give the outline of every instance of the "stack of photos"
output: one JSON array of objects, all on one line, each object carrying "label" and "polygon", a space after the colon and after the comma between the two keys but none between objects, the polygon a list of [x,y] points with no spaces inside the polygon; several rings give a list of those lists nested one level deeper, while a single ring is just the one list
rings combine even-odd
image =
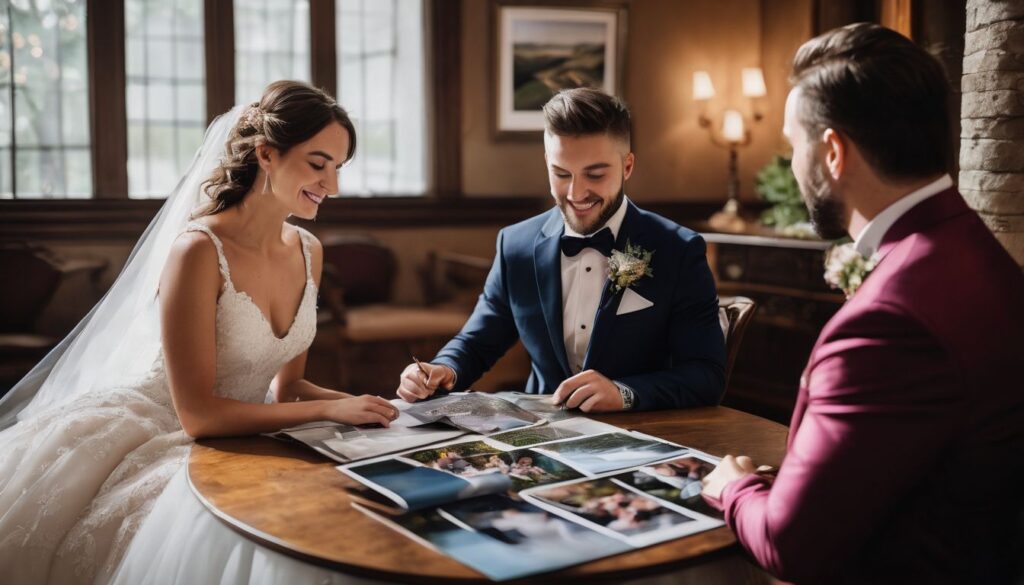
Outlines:
[{"label": "stack of photos", "polygon": [[617,427],[582,417],[564,418],[545,425],[534,426],[488,435],[485,440],[500,447],[512,448],[517,447],[528,447],[566,439],[618,431]]},{"label": "stack of photos", "polygon": [[[513,401],[481,393],[451,393],[413,404],[397,399],[391,401],[399,411],[399,416],[387,429],[376,425],[358,427],[326,421],[310,423],[268,434],[272,438],[297,441],[338,462],[347,463],[447,441],[469,433],[484,435],[539,427],[549,420],[517,405]],[[543,430],[537,437],[546,440],[582,435],[582,431]],[[541,401],[528,401],[531,405],[542,410],[550,406],[550,396]],[[528,443],[521,443],[511,446],[523,446]],[[537,404],[546,403],[547,407]],[[601,424],[589,421],[593,425]]]},{"label": "stack of photos", "polygon": [[403,509],[414,510],[465,499],[484,494],[514,493],[527,488],[583,477],[578,471],[559,461],[529,449],[502,450],[480,439],[447,444],[362,463],[338,467],[342,472],[387,497]]},{"label": "stack of photos", "polygon": [[412,427],[393,426],[388,428],[361,428],[344,424],[326,423],[321,425],[305,426],[300,428],[286,429],[269,435],[276,438],[291,439],[302,443],[322,454],[341,463],[345,463],[401,451],[453,439],[466,434],[462,429],[454,429],[444,424],[435,424]]},{"label": "stack of photos", "polygon": [[[477,570],[493,580],[506,580],[547,572],[724,526],[717,513],[705,505],[700,494],[701,479],[718,463],[715,457],[638,433],[621,431],[586,434],[591,428],[579,419],[471,440],[460,440],[372,461],[341,466],[337,469],[401,506],[403,512],[389,516],[376,513],[380,506],[353,506],[406,535]],[[547,431],[537,429],[554,429],[553,435],[581,432],[585,435],[545,442]],[[515,446],[520,440],[530,446]]]},{"label": "stack of photos", "polygon": [[639,465],[658,460],[686,451],[683,447],[638,433],[611,432],[602,434],[555,442],[536,447],[538,451],[560,460],[565,461],[588,474],[597,474]]},{"label": "stack of photos", "polygon": [[614,475],[593,479],[585,479],[531,489],[519,494],[528,502],[635,547],[643,547],[705,531],[722,525],[719,514],[705,504],[700,493],[701,480],[687,478],[686,488],[680,489],[659,480],[660,476],[653,469],[665,466],[681,470],[696,468],[706,469],[705,474],[715,467],[714,459],[703,455],[693,454],[654,466],[638,468]]},{"label": "stack of photos", "polygon": [[420,424],[443,422],[470,432],[481,434],[489,434],[542,423],[544,419],[510,402],[497,397],[482,393],[450,393],[401,407],[402,418],[395,422],[401,425],[409,424],[402,420],[409,416]]},{"label": "stack of photos", "polygon": [[494,395],[512,403],[550,422],[558,421],[581,416],[580,411],[572,409],[567,409],[563,406],[557,405],[553,402],[551,395],[531,394],[520,392],[499,392]]},{"label": "stack of photos", "polygon": [[613,476],[613,479],[652,496],[701,513],[709,517],[722,518],[722,513],[708,505],[701,495],[703,478],[717,467],[714,459],[704,455],[700,456],[694,455],[642,467],[638,470]]},{"label": "stack of photos", "polygon": [[611,556],[632,550],[631,546],[624,542],[552,514],[532,504],[503,495],[489,495],[462,501],[441,507],[407,513],[397,517],[384,517],[356,504],[352,506],[424,545],[450,556],[496,581],[525,577]]}]

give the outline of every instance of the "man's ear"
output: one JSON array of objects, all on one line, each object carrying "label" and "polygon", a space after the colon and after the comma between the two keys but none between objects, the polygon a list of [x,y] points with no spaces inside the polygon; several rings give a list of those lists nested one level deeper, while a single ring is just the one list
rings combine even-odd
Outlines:
[{"label": "man's ear", "polygon": [[633,171],[635,163],[635,153],[630,152],[624,157],[623,168],[623,179],[624,181],[629,179]]},{"label": "man's ear", "polygon": [[827,128],[823,133],[821,139],[823,147],[823,153],[825,166],[828,170],[831,177],[834,181],[838,181],[842,177],[847,159],[848,153],[847,138],[842,134],[831,128]]}]

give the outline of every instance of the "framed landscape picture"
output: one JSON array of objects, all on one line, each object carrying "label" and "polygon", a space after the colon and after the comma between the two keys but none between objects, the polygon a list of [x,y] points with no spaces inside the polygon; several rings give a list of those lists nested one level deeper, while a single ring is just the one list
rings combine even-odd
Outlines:
[{"label": "framed landscape picture", "polygon": [[543,129],[542,106],[559,90],[583,86],[599,88],[613,95],[621,95],[622,70],[625,58],[626,12],[624,4],[613,2],[581,2],[552,6],[500,0],[494,5],[495,57],[494,70],[495,85],[494,124],[497,137],[534,134]]}]

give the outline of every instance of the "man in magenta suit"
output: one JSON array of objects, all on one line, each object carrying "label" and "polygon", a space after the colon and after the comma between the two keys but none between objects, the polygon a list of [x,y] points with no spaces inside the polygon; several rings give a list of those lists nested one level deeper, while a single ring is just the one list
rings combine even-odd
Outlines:
[{"label": "man in magenta suit", "polygon": [[793,170],[819,233],[829,239],[849,234],[862,257],[878,263],[821,333],[801,380],[785,457],[775,477],[746,457],[728,457],[705,479],[704,498],[722,511],[741,544],[760,565],[782,579],[798,582],[1012,583],[1022,550],[1019,538],[1024,455],[1024,273],[964,201],[945,172],[952,157],[948,109],[949,86],[939,63],[905,37],[876,25],[858,24],[831,31],[804,44],[794,59],[793,87],[786,104],[784,131],[793,145]]}]

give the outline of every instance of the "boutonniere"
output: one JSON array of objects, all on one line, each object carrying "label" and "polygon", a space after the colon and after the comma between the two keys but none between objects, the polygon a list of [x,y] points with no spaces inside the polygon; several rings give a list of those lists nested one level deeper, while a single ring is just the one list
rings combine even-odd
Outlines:
[{"label": "boutonniere", "polygon": [[608,260],[608,278],[611,292],[615,294],[631,286],[641,278],[645,276],[653,277],[653,271],[650,265],[654,251],[647,251],[639,246],[634,246],[627,240],[625,250],[612,250],[611,255]]},{"label": "boutonniere", "polygon": [[868,258],[864,258],[855,248],[853,242],[841,245],[834,246],[827,252],[825,266],[825,280],[832,288],[841,289],[844,293],[847,299],[851,298],[872,270],[877,266],[879,259],[877,253]]}]

